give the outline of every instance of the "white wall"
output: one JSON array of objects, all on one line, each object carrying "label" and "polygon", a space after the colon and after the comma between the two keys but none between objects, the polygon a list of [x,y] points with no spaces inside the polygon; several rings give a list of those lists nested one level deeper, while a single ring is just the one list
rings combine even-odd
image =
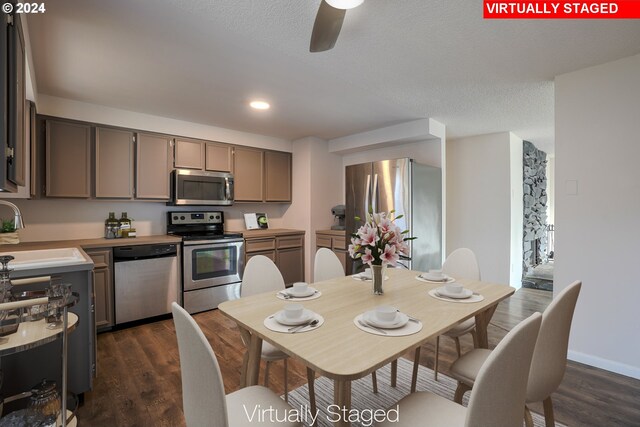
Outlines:
[{"label": "white wall", "polygon": [[448,140],[446,144],[447,214],[447,253],[461,247],[467,247],[474,251],[478,259],[483,280],[505,284],[510,283],[511,233],[511,172],[510,167],[511,149],[511,135],[508,132]]},{"label": "white wall", "polygon": [[555,154],[547,155],[547,166],[546,170],[547,180],[547,224],[555,224]]},{"label": "white wall", "polygon": [[570,340],[570,357],[575,360],[640,379],[640,342],[638,330],[638,310],[640,299],[640,277],[637,272],[640,240],[640,143],[640,54],[631,57],[559,76],[555,79],[556,172],[555,215],[556,233],[555,292],[560,291],[574,280],[583,280],[583,285],[576,309]]},{"label": "white wall", "polygon": [[523,229],[524,225],[523,178],[523,140],[512,133],[510,135],[510,178],[511,198],[510,221],[511,238],[510,245],[510,285],[518,289],[522,287],[523,265]]},{"label": "white wall", "polygon": [[441,167],[441,143],[440,139],[431,139],[431,140],[402,144],[381,148],[366,150],[362,150],[358,152],[343,155],[343,165],[345,166],[362,163],[400,158],[411,158],[420,163],[436,167]]}]

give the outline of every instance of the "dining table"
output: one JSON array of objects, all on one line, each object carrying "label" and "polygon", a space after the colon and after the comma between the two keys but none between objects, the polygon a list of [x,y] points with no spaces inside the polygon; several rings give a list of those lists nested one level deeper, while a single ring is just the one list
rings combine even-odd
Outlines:
[{"label": "dining table", "polygon": [[[240,384],[244,387],[258,384],[262,342],[267,341],[307,367],[308,378],[312,386],[316,373],[334,381],[334,403],[344,413],[349,413],[351,406],[351,382],[363,377],[396,360],[412,349],[419,353],[420,346],[443,333],[461,321],[475,317],[478,348],[488,348],[487,328],[498,304],[514,293],[515,289],[507,285],[467,279],[455,278],[457,282],[483,297],[482,302],[464,303],[434,297],[428,292],[443,285],[420,280],[420,272],[405,269],[387,268],[382,295],[374,295],[371,281],[361,280],[359,276],[347,276],[310,284],[321,293],[319,298],[302,302],[304,307],[322,316],[325,320],[320,326],[300,333],[282,333],[268,329],[265,325],[265,319],[282,309],[288,302],[277,297],[276,292],[270,292],[221,303],[219,310],[235,322],[248,345],[244,358]],[[403,336],[388,336],[369,333],[355,325],[354,318],[381,305],[392,306],[422,323],[422,328],[418,332]],[[349,425],[348,419],[340,418],[334,424],[339,426]]]}]

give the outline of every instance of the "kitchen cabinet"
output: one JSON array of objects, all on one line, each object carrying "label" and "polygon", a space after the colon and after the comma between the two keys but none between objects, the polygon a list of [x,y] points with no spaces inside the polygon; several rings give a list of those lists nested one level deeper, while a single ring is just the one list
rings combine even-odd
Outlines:
[{"label": "kitchen cabinet", "polygon": [[133,195],[133,148],[134,136],[133,132],[123,130],[97,127],[95,139],[95,198],[117,198],[130,199]]},{"label": "kitchen cabinet", "polygon": [[202,141],[192,140],[184,138],[175,138],[175,168],[184,169],[197,169],[204,170],[204,142]]},{"label": "kitchen cabinet", "polygon": [[207,171],[232,172],[233,160],[232,162],[233,154],[233,146],[226,144],[211,143],[207,142],[205,145],[205,167]]},{"label": "kitchen cabinet", "polygon": [[135,197],[138,199],[169,200],[170,196],[170,174],[173,160],[171,152],[172,146],[172,140],[170,137],[153,135],[144,133],[137,133],[136,150]]},{"label": "kitchen cabinet", "polygon": [[46,120],[45,129],[45,152],[46,188],[45,192],[47,197],[87,198],[91,196],[90,182],[91,176],[91,125],[67,121],[57,120]]},{"label": "kitchen cabinet", "polygon": [[112,272],[113,271],[112,256],[112,249],[88,249],[84,251],[92,258],[94,265],[94,292],[95,298],[94,302],[95,310],[95,324],[98,331],[109,329],[114,326],[114,303],[113,298],[114,288]]},{"label": "kitchen cabinet", "polygon": [[345,231],[339,230],[320,230],[316,232],[316,251],[323,247],[332,250],[336,255],[342,264],[346,274],[347,247]]},{"label": "kitchen cabinet", "polygon": [[262,202],[264,199],[264,185],[263,181],[264,171],[263,164],[264,154],[263,150],[246,147],[234,147],[233,160],[234,179],[235,193],[234,200],[241,202]]},{"label": "kitchen cabinet", "polygon": [[248,231],[244,232],[245,242],[245,261],[248,262],[251,257],[258,255],[266,256],[274,262],[280,271],[287,286],[289,286],[293,283],[305,280],[304,261],[304,231],[284,230],[264,230]]},{"label": "kitchen cabinet", "polygon": [[271,151],[265,151],[264,157],[265,167],[265,201],[270,202],[291,202],[292,186],[292,158],[291,153]]}]

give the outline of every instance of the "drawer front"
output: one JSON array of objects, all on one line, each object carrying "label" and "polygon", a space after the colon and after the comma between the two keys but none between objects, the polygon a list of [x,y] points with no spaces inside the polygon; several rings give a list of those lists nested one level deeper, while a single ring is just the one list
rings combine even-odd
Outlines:
[{"label": "drawer front", "polygon": [[268,258],[275,263],[276,261],[276,254],[275,250],[270,250],[272,251],[265,251],[249,253],[246,254],[246,262],[247,262],[253,257],[258,255],[262,255]]},{"label": "drawer front", "polygon": [[322,235],[316,235],[316,246],[318,247],[322,247],[331,248],[332,244],[331,237]]},{"label": "drawer front", "polygon": [[276,246],[275,238],[267,238],[265,239],[251,239],[245,241],[245,250],[247,253],[252,252],[275,250]]},{"label": "drawer front", "polygon": [[302,247],[304,243],[304,235],[294,235],[292,236],[279,236],[276,238],[277,242],[277,248],[280,249],[291,248]]},{"label": "drawer front", "polygon": [[110,267],[111,257],[111,250],[100,250],[97,249],[93,250],[87,250],[85,251],[92,259],[94,263],[94,268]]},{"label": "drawer front", "polygon": [[332,238],[333,242],[333,249],[337,249],[346,250],[346,237],[334,237]]}]

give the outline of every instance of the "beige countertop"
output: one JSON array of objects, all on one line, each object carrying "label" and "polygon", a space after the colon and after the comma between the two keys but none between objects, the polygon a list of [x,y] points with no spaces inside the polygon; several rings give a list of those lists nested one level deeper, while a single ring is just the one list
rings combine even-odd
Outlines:
[{"label": "beige countertop", "polygon": [[334,230],[328,229],[326,230],[316,230],[316,233],[341,237],[345,237],[346,235],[346,231],[344,230]]},{"label": "beige countertop", "polygon": [[262,238],[278,236],[290,235],[305,234],[305,230],[287,229],[258,229],[254,230],[244,230],[234,231],[228,230],[231,232],[241,233],[245,239],[258,238]]},{"label": "beige countertop", "polygon": [[105,248],[123,246],[149,244],[176,243],[181,243],[181,238],[167,235],[155,235],[153,236],[142,236],[134,238],[112,239],[99,238],[89,239],[79,239],[52,241],[30,242],[24,242],[17,244],[10,244],[0,245],[0,252],[7,252],[27,250],[32,250],[47,249],[69,247],[79,247],[83,249],[94,248]]}]

